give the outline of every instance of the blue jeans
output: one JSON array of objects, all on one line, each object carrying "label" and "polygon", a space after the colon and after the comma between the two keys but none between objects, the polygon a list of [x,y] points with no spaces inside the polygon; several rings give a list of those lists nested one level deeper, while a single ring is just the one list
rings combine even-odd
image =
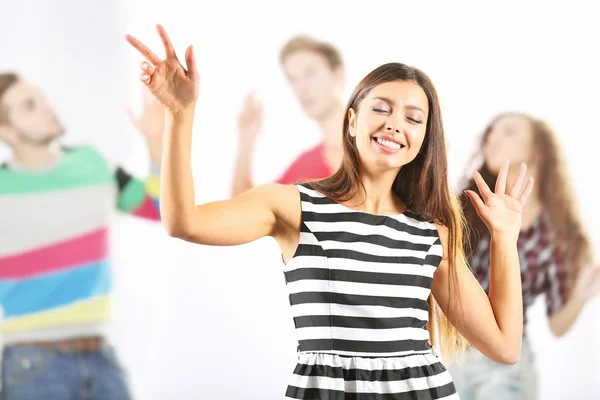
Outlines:
[{"label": "blue jeans", "polygon": [[27,346],[14,346],[4,349],[2,363],[2,390],[0,398],[4,400],[30,400],[34,399],[51,400],[131,400],[125,379],[124,372],[118,362],[112,347],[106,346],[97,351],[88,353],[81,353]]},{"label": "blue jeans", "polygon": [[447,366],[461,400],[538,400],[538,376],[533,352],[528,341],[523,337],[520,359],[518,363],[511,365],[501,365],[492,361],[475,349],[470,350],[465,356],[460,365],[454,363]]}]

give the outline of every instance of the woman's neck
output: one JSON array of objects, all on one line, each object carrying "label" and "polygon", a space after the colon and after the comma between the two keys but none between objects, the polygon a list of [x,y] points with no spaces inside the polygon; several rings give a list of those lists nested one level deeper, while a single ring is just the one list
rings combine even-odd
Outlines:
[{"label": "woman's neck", "polygon": [[395,170],[391,170],[383,173],[371,174],[367,172],[361,172],[360,176],[360,180],[364,189],[360,188],[357,191],[355,197],[345,204],[349,207],[377,215],[391,215],[401,213],[405,211],[405,206],[399,198],[393,193],[392,188],[394,182],[399,171]]}]

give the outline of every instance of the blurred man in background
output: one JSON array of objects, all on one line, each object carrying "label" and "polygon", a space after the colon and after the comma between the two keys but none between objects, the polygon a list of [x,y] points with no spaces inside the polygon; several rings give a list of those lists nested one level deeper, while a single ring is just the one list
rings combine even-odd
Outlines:
[{"label": "blurred man in background", "polygon": [[11,148],[13,158],[0,166],[0,303],[3,315],[0,327],[4,344],[2,366],[2,399],[35,399],[58,400],[75,398],[123,400],[131,399],[125,377],[112,348],[105,340],[110,314],[110,301],[112,289],[108,243],[109,221],[114,208],[145,218],[158,220],[158,178],[162,147],[164,112],[161,106],[146,96],[141,117],[133,120],[136,127],[146,138],[151,159],[151,173],[145,182],[136,179],[121,168],[110,164],[94,147],[64,148],[58,142],[66,130],[41,90],[16,74],[0,73],[0,139]]},{"label": "blurred man in background", "polygon": [[[345,106],[343,98],[345,79],[341,53],[331,44],[320,42],[309,36],[296,36],[286,43],[280,54],[280,61],[289,82],[305,113],[319,125],[322,135],[322,141],[315,147],[304,152],[294,161],[277,181],[277,183],[288,184],[327,177],[339,168],[342,158],[342,128]],[[262,127],[263,117],[263,108],[253,96],[248,95],[243,110],[239,117],[238,124],[239,143],[232,192],[233,197],[253,187],[252,174],[252,164],[256,139]],[[288,127],[282,127],[282,137],[287,134]],[[280,142],[285,145],[285,138]]]}]

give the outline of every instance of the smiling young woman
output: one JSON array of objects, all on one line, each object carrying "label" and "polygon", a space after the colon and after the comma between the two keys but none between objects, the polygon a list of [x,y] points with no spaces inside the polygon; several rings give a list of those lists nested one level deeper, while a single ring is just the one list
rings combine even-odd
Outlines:
[{"label": "smiling young woman", "polygon": [[531,179],[525,184],[525,167],[521,169],[512,187],[506,188],[507,165],[502,168],[494,192],[475,174],[481,197],[470,191],[469,196],[491,236],[492,295],[487,296],[469,270],[462,255],[462,216],[459,204],[449,191],[446,150],[440,107],[433,84],[422,71],[399,63],[385,64],[371,72],[357,85],[348,104],[342,131],[344,154],[341,168],[331,178],[299,185],[265,185],[246,192],[233,199],[196,205],[190,159],[192,128],[200,78],[191,46],[186,52],[187,70],[180,63],[163,27],[157,26],[168,56],[163,61],[136,39],[127,35],[128,42],[150,61],[140,78],[168,111],[161,186],[161,214],[168,233],[183,240],[208,245],[240,245],[269,235],[279,243],[285,264],[284,270],[298,337],[298,362],[285,396],[294,399],[330,398],[447,399],[458,397],[450,375],[433,351],[437,332],[442,339],[446,357],[466,344],[460,334],[494,361],[510,364],[518,360],[522,334],[521,284],[516,243],[521,222],[521,213],[533,186]]}]

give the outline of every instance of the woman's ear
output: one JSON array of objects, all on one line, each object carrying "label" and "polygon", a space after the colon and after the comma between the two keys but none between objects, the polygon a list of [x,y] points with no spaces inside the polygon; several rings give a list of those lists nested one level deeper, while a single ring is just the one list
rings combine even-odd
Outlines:
[{"label": "woman's ear", "polygon": [[357,115],[353,108],[348,109],[349,128],[349,132],[352,137],[356,137],[356,119]]}]

